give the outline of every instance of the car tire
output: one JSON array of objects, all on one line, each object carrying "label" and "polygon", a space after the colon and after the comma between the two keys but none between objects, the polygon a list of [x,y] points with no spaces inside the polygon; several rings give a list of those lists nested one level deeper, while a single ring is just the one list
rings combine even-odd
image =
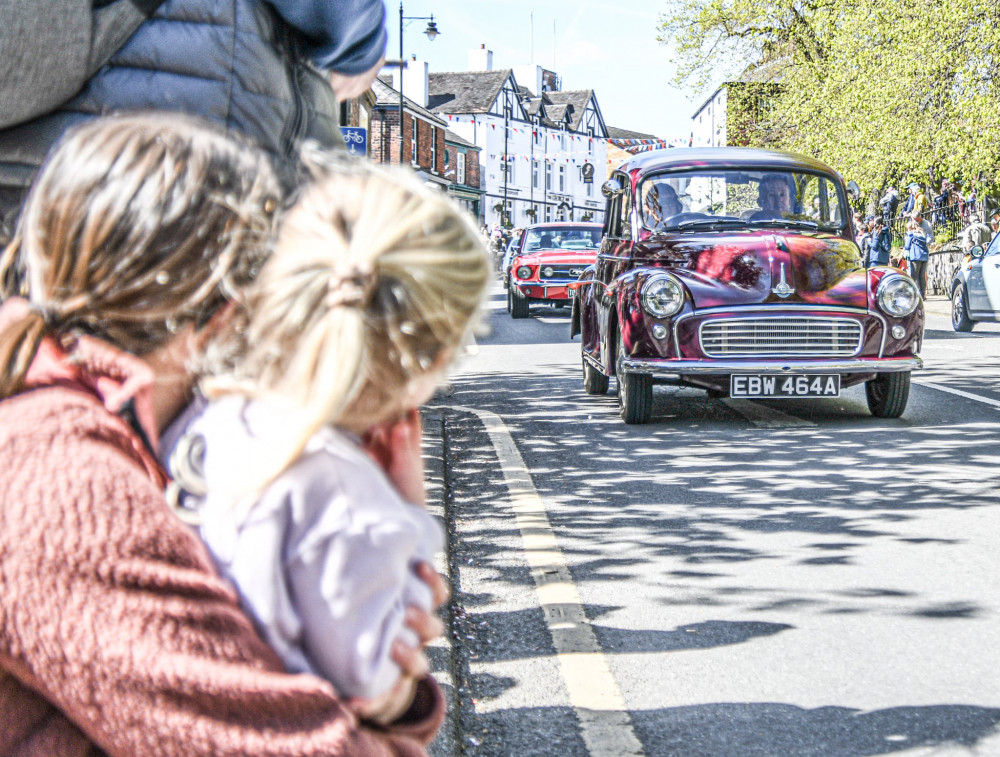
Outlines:
[{"label": "car tire", "polygon": [[609,377],[605,375],[593,367],[585,358],[581,358],[583,369],[583,381],[585,392],[589,395],[606,395],[609,388]]},{"label": "car tire", "polygon": [[616,358],[616,371],[618,387],[618,400],[620,417],[627,424],[631,425],[648,423],[651,417],[653,391],[652,390],[652,378],[649,374],[631,373],[626,372],[621,364],[625,350],[620,336]]},{"label": "car tire", "polygon": [[521,319],[528,318],[530,314],[530,303],[528,299],[520,289],[515,286],[511,286],[508,290],[508,295],[510,303],[510,314],[513,319]]},{"label": "car tire", "polygon": [[906,407],[910,390],[911,378],[910,371],[879,374],[876,378],[866,382],[865,387],[867,403],[870,411],[873,416],[881,418],[897,418],[902,415]]},{"label": "car tire", "polygon": [[968,303],[964,286],[959,284],[955,289],[952,295],[951,319],[953,328],[956,332],[971,332],[976,322],[970,318],[968,314]]}]

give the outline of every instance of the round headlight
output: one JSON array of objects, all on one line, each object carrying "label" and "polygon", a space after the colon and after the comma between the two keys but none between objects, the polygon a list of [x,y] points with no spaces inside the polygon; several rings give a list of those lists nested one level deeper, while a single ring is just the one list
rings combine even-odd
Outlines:
[{"label": "round headlight", "polygon": [[550,267],[545,267],[542,272],[544,276],[544,277],[548,278],[552,277],[554,273],[554,269]]},{"label": "round headlight", "polygon": [[880,308],[889,315],[896,317],[904,317],[912,313],[920,302],[920,295],[914,282],[908,278],[896,274],[882,279],[877,290],[876,298]]},{"label": "round headlight", "polygon": [[516,274],[519,279],[528,279],[532,274],[532,269],[527,266],[521,266],[517,268]]},{"label": "round headlight", "polygon": [[665,274],[658,274],[650,277],[642,287],[641,292],[642,305],[647,312],[655,317],[661,318],[673,316],[683,308],[684,298],[683,288],[679,281],[672,276]]}]

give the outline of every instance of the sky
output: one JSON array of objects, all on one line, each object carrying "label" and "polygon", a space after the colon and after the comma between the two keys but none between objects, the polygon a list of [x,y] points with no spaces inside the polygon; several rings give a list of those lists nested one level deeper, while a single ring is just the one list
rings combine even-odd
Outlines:
[{"label": "sky", "polygon": [[[563,90],[594,89],[606,125],[651,134],[663,139],[687,138],[691,130],[691,116],[708,94],[678,89],[672,83],[675,72],[670,49],[656,41],[660,3],[655,0],[584,0],[572,3],[561,0],[404,0],[404,17],[433,16],[440,33],[432,43],[425,35],[426,20],[404,21],[404,57],[428,61],[430,73],[468,70],[468,52],[484,43],[493,53],[493,69],[502,69],[534,62],[561,75]],[[399,58],[399,0],[386,0],[388,40],[387,59]]]}]

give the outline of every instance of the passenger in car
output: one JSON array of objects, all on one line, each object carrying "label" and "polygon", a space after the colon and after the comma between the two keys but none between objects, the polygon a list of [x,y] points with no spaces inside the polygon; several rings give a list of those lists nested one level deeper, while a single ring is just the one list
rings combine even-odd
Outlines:
[{"label": "passenger in car", "polygon": [[762,178],[758,188],[758,203],[761,209],[751,216],[750,221],[779,219],[792,212],[794,206],[792,184],[790,177],[784,174],[767,174]]},{"label": "passenger in car", "polygon": [[657,229],[665,228],[667,221],[671,218],[683,212],[683,207],[673,187],[665,183],[660,183],[652,186],[646,195],[646,206],[645,210],[647,219],[652,222],[650,226]]}]

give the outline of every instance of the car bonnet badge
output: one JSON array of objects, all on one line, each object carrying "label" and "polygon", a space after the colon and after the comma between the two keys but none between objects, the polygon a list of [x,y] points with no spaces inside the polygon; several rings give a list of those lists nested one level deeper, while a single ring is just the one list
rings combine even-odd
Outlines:
[{"label": "car bonnet badge", "polygon": [[788,284],[785,271],[785,263],[780,263],[780,279],[778,283],[771,291],[780,297],[786,298],[795,292],[795,289]]}]

